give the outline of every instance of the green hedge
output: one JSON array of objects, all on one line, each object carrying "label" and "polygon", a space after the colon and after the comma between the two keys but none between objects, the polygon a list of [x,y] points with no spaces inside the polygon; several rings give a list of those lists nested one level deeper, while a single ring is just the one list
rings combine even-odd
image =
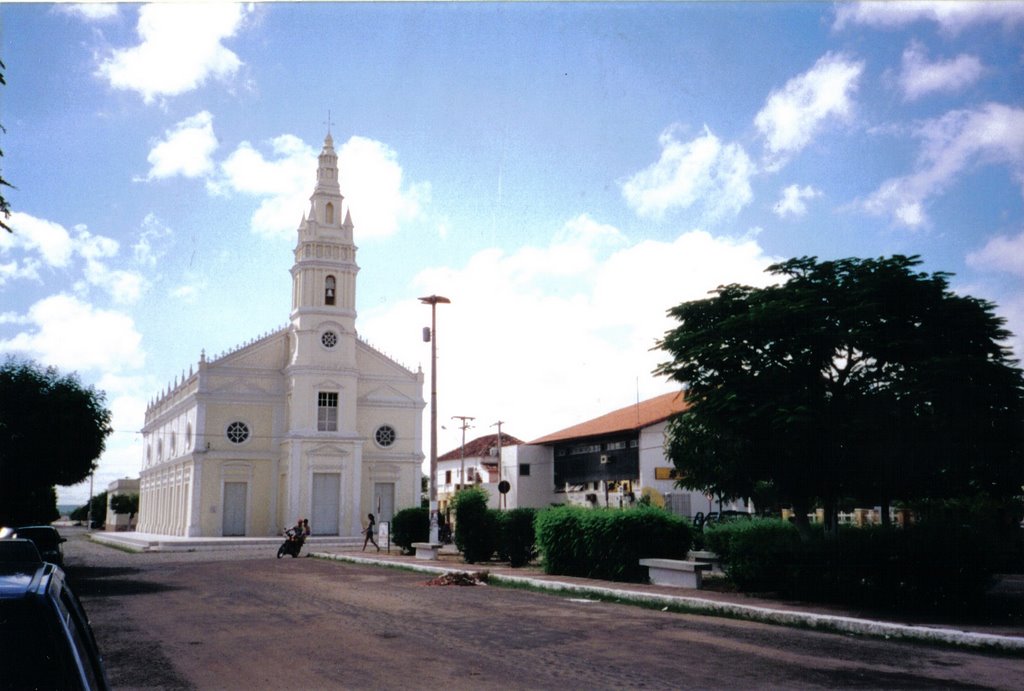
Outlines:
[{"label": "green hedge", "polygon": [[592,509],[562,506],[541,510],[535,520],[537,544],[542,554],[545,572],[551,574],[568,575],[624,582],[646,582],[648,568],[638,565],[641,558],[684,558],[692,545],[692,530],[686,521],[659,508],[639,507],[624,510],[614,509]]},{"label": "green hedge", "polygon": [[791,578],[790,571],[801,558],[802,551],[799,533],[793,524],[779,520],[769,519],[751,519],[753,520],[726,521],[707,526],[704,531],[704,547],[721,557],[724,570],[739,590],[748,592],[781,591],[786,589]]},{"label": "green hedge", "polygon": [[420,507],[414,507],[401,510],[394,515],[391,525],[391,542],[402,549],[404,553],[408,554],[413,552],[412,544],[416,542],[427,542],[429,538],[429,509]]},{"label": "green hedge", "polygon": [[537,511],[531,508],[518,508],[508,511],[496,511],[495,516],[498,529],[497,544],[497,551],[500,559],[509,561],[512,567],[520,567],[529,563],[534,557],[536,553],[535,544],[535,530],[534,523]]},{"label": "green hedge", "polygon": [[841,527],[836,536],[827,536],[819,526],[813,526],[808,537],[802,541],[794,525],[778,520],[763,519],[719,524],[705,531],[705,544],[722,558],[724,570],[739,590],[750,592],[775,592],[785,597],[900,610],[953,610],[971,607],[984,593],[991,582],[997,551],[991,532],[963,525],[933,522],[902,528],[875,526]]},{"label": "green hedge", "polygon": [[490,560],[497,546],[498,520],[493,512],[487,508],[488,492],[482,487],[470,487],[457,492],[452,501],[456,524],[455,542],[467,563],[485,562]]}]

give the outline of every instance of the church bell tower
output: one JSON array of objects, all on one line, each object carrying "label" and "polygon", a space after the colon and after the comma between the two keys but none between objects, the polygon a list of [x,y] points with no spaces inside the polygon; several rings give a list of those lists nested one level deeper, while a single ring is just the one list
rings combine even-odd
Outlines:
[{"label": "church bell tower", "polygon": [[293,285],[291,320],[295,338],[290,364],[327,365],[327,369],[354,367],[356,277],[359,270],[355,257],[357,249],[353,241],[353,222],[338,183],[338,162],[331,136],[328,132],[319,156],[316,185],[311,197],[308,214],[300,221],[291,272]]}]

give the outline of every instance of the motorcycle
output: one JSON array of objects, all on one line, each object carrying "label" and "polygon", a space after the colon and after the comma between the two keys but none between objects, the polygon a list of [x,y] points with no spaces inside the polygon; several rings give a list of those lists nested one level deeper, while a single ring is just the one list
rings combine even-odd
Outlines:
[{"label": "motorcycle", "polygon": [[290,528],[285,531],[286,538],[284,542],[279,548],[277,552],[277,558],[279,559],[286,555],[290,555],[294,558],[298,557],[302,546],[304,543],[304,536],[298,534],[294,528]]}]

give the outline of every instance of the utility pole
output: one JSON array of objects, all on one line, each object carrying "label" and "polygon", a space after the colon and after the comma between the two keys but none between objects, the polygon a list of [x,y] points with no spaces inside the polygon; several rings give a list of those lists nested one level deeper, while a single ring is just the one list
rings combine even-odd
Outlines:
[{"label": "utility pole", "polygon": [[[499,421],[491,425],[498,427],[497,440],[497,452],[499,476],[498,475],[499,487],[503,478],[502,459],[502,438],[501,427],[504,421]],[[499,493],[499,504],[500,508],[506,508],[505,494],[503,493]]]},{"label": "utility pole", "polygon": [[462,441],[460,456],[461,463],[460,476],[460,489],[465,488],[465,436],[466,430],[472,425],[469,425],[469,421],[475,420],[475,417],[469,416],[452,416],[452,419],[458,419],[461,421]]}]

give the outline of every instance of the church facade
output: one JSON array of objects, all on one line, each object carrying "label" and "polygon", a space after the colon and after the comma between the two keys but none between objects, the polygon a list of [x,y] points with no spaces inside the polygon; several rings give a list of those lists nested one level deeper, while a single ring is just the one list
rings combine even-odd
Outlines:
[{"label": "church facade", "polygon": [[301,516],[308,518],[314,535],[358,536],[367,513],[388,521],[396,510],[419,505],[422,451],[423,376],[390,359],[357,336],[355,303],[357,267],[352,218],[339,188],[337,158],[329,133],[319,156],[317,180],[308,211],[299,225],[292,269],[292,304],[289,324],[209,361],[203,354],[200,361],[147,407],[143,432],[144,457],[141,475],[138,532],[183,536],[275,536]]}]

